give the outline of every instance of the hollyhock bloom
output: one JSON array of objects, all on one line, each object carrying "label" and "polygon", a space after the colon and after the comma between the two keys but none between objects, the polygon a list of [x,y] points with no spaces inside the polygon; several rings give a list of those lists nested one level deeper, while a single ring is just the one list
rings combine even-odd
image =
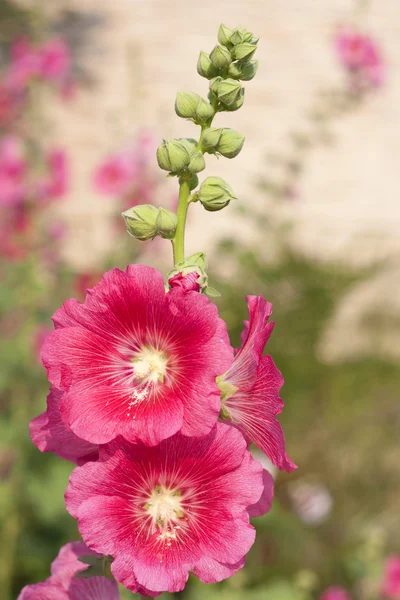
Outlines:
[{"label": "hollyhock bloom", "polygon": [[4,127],[9,126],[12,121],[15,117],[18,111],[19,105],[19,101],[3,82],[0,82],[0,126]]},{"label": "hollyhock bloom", "polygon": [[51,201],[52,199],[61,197],[67,193],[68,189],[69,177],[68,162],[67,157],[64,151],[59,149],[52,149],[49,153],[46,159],[48,173],[46,175],[38,185],[38,194],[41,199],[46,202]]},{"label": "hollyhock bloom", "polygon": [[134,179],[137,174],[137,169],[134,158],[130,152],[125,152],[120,154],[107,157],[96,170],[94,176],[94,186],[96,191],[102,195],[121,196],[125,195],[133,185]]},{"label": "hollyhock bloom", "polygon": [[5,78],[6,85],[11,90],[20,92],[25,90],[31,79],[40,75],[41,59],[37,48],[31,44],[27,38],[16,39],[11,48],[10,57],[10,66]]},{"label": "hollyhock bloom", "polygon": [[338,586],[331,586],[323,592],[319,600],[351,600],[350,596],[346,589]]},{"label": "hollyhock bloom", "polygon": [[27,165],[20,140],[17,137],[9,135],[0,140],[0,206],[4,206],[8,207],[17,204],[23,200],[26,191],[25,180]]},{"label": "hollyhock bloom", "polygon": [[117,583],[105,577],[98,576],[89,578],[75,578],[76,574],[87,569],[88,565],[78,559],[82,556],[100,556],[91,550],[82,542],[71,542],[62,547],[57,557],[53,562],[51,568],[51,576],[44,582],[25,586],[16,600],[120,600]]},{"label": "hollyhock bloom", "polygon": [[374,39],[368,35],[351,30],[347,31],[339,31],[335,39],[335,47],[338,58],[343,67],[349,71],[351,75],[357,78],[356,83],[363,84],[368,84],[377,87],[381,86],[384,82],[385,76],[385,63],[380,49]]},{"label": "hollyhock bloom", "polygon": [[96,460],[98,457],[98,446],[89,443],[79,438],[71,431],[66,427],[62,420],[60,412],[60,401],[63,394],[58,390],[52,388],[47,398],[47,410],[34,419],[30,423],[30,434],[33,442],[41,452],[52,452],[64,459],[79,464],[83,464],[90,460]]},{"label": "hollyhock bloom", "polygon": [[382,588],[382,595],[387,598],[396,599],[400,599],[400,556],[393,555],[389,557],[386,561],[384,570],[384,574]]},{"label": "hollyhock bloom", "polygon": [[166,591],[174,592],[183,590],[190,570],[205,583],[220,581],[236,572],[244,563],[244,558],[254,541],[255,531],[249,523],[248,507],[256,506],[262,496],[264,504],[270,502],[272,491],[271,481],[267,479],[267,491],[263,490],[262,466],[250,456],[243,436],[234,426],[218,422],[208,435],[201,438],[191,438],[178,434],[150,448],[140,444],[130,444],[120,438],[100,449],[100,461],[76,468],[72,473],[65,497],[68,511],[78,519],[78,526],[87,544],[94,550],[114,558],[111,568],[114,577],[126,587],[136,592],[139,585],[156,594]]},{"label": "hollyhock bloom", "polygon": [[261,296],[247,296],[250,318],[249,322],[245,324],[245,330],[242,336],[242,346],[235,356],[232,365],[224,375],[218,377],[218,384],[221,390],[222,409],[221,418],[231,421],[239,427],[249,441],[254,442],[270,459],[279,469],[292,470],[297,466],[286,456],[283,432],[277,416],[282,411],[283,403],[279,396],[279,391],[283,384],[282,375],[273,362],[270,356],[262,356],[262,352],[275,324],[267,322],[272,312],[272,305],[264,300]]},{"label": "hollyhock bloom", "polygon": [[68,76],[71,66],[71,57],[69,48],[62,38],[52,38],[42,45],[39,50],[40,62],[40,73],[43,78],[52,81],[60,81],[64,79]]},{"label": "hollyhock bloom", "polygon": [[56,330],[49,335],[42,349],[42,360],[46,368],[50,382],[64,393],[60,402],[63,421],[77,436],[94,444],[105,444],[119,435],[130,441],[140,440],[149,445],[154,445],[179,431],[188,436],[199,436],[207,434],[216,422],[220,409],[220,396],[216,381],[217,374],[226,370],[232,362],[232,350],[229,344],[225,323],[219,318],[216,307],[205,296],[174,289],[166,294],[162,274],[157,270],[141,265],[132,265],[124,272],[117,269],[108,272],[88,294],[84,304],[70,298],[53,316]]}]

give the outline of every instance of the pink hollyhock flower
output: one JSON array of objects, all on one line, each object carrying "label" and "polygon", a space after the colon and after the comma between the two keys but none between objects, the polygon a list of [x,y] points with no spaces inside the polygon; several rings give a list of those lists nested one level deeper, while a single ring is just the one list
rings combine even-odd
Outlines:
[{"label": "pink hollyhock flower", "polygon": [[71,68],[71,57],[69,48],[62,38],[52,38],[42,45],[39,50],[40,64],[40,73],[43,78],[52,81],[61,81],[67,77]]},{"label": "pink hollyhock flower", "polygon": [[171,288],[178,287],[185,291],[193,291],[200,292],[200,286],[197,282],[197,278],[199,280],[200,274],[196,272],[188,273],[190,274],[184,275],[181,271],[168,280],[168,282]]},{"label": "pink hollyhock flower", "polygon": [[338,586],[331,586],[321,595],[319,600],[351,600],[350,596],[346,589]]},{"label": "pink hollyhock flower", "polygon": [[242,346],[235,356],[232,365],[224,375],[218,377],[222,403],[221,418],[231,421],[240,428],[248,440],[254,442],[269,458],[278,468],[290,471],[297,467],[286,455],[283,432],[277,416],[282,411],[283,403],[279,396],[279,391],[283,384],[283,378],[270,356],[262,356],[263,349],[272,331],[274,324],[267,322],[272,312],[272,305],[264,300],[262,296],[247,296],[250,318],[249,323],[245,323]]},{"label": "pink hollyhock flower", "polygon": [[76,574],[87,569],[88,565],[78,559],[82,556],[100,556],[91,550],[82,542],[72,542],[62,547],[57,557],[53,562],[51,568],[51,576],[44,582],[25,586],[16,600],[120,600],[117,583],[105,577],[99,576],[88,578],[75,578]]},{"label": "pink hollyhock flower", "polygon": [[81,465],[90,460],[97,460],[98,456],[98,446],[89,443],[79,438],[70,430],[65,425],[62,420],[60,410],[60,401],[63,394],[58,390],[52,388],[47,398],[47,410],[34,419],[30,423],[30,434],[33,442],[41,452],[52,452],[64,459]]},{"label": "pink hollyhock flower", "polygon": [[400,556],[393,555],[389,557],[386,561],[384,570],[384,574],[382,588],[382,595],[387,598],[396,599],[400,599]]},{"label": "pink hollyhock flower", "polygon": [[108,272],[88,294],[84,304],[70,298],[53,316],[56,330],[47,338],[42,351],[42,360],[46,368],[50,382],[64,393],[60,402],[63,421],[77,436],[94,444],[105,444],[120,435],[129,441],[141,441],[152,446],[179,431],[188,436],[199,436],[207,434],[216,422],[220,408],[220,396],[216,381],[217,374],[226,370],[232,362],[232,350],[229,343],[224,322],[219,319],[216,307],[207,298],[196,293],[185,293],[176,288],[166,293],[160,271],[141,265],[132,265],[124,272],[117,269]]},{"label": "pink hollyhock flower", "polygon": [[19,99],[15,97],[11,90],[8,89],[6,85],[2,82],[0,82],[0,126],[5,127],[10,126],[10,124],[15,117],[18,111],[19,105]]},{"label": "pink hollyhock flower", "polygon": [[[183,590],[190,570],[205,583],[218,582],[234,573],[244,565],[244,558],[254,541],[255,531],[249,523],[248,507],[256,505],[264,494],[263,487],[262,466],[251,457],[242,434],[229,424],[217,423],[209,434],[201,438],[191,438],[178,434],[151,448],[119,439],[100,449],[100,461],[76,468],[72,473],[65,497],[68,511],[78,519],[78,526],[87,544],[94,550],[113,557],[111,568],[114,578],[136,593],[138,584],[156,595],[165,591],[175,592]],[[271,496],[271,486],[268,480],[268,492]]]},{"label": "pink hollyhock flower", "polygon": [[53,149],[49,153],[46,159],[48,173],[38,185],[38,191],[40,198],[44,201],[51,201],[52,199],[61,197],[67,193],[69,181],[69,173],[67,155],[63,150],[57,149]]},{"label": "pink hollyhock flower", "polygon": [[26,191],[25,180],[27,165],[20,140],[16,136],[6,136],[0,140],[0,206],[11,206],[17,204],[23,200]]},{"label": "pink hollyhock flower", "polygon": [[94,187],[97,192],[103,195],[122,196],[128,193],[134,182],[134,179],[137,173],[137,168],[134,158],[130,152],[126,152],[118,155],[110,156],[104,160],[95,171],[94,178]]},{"label": "pink hollyhock flower", "polygon": [[335,46],[338,58],[344,68],[357,78],[359,83],[365,83],[373,86],[378,87],[384,83],[385,75],[385,63],[381,52],[375,40],[368,35],[356,31],[350,30],[339,32],[335,39]]},{"label": "pink hollyhock flower", "polygon": [[22,38],[15,41],[11,48],[10,57],[10,65],[8,73],[6,74],[5,81],[8,88],[16,92],[20,92],[24,90],[31,80],[31,79],[40,75],[40,56],[37,48],[33,46],[27,38]]}]

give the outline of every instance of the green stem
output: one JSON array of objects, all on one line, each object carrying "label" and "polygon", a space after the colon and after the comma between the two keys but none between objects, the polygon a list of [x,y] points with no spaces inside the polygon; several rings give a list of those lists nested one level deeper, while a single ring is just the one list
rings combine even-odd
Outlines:
[{"label": "green stem", "polygon": [[189,205],[190,189],[188,181],[182,179],[180,182],[180,187],[177,214],[177,226],[175,236],[172,241],[174,266],[178,263],[184,261],[185,256],[184,247],[184,242],[185,230],[188,207]]},{"label": "green stem", "polygon": [[[180,180],[180,186],[177,213],[177,226],[174,238],[172,239],[173,257],[174,266],[178,263],[185,260],[184,243],[185,230],[188,208],[190,201],[190,187],[188,181],[182,177]],[[213,117],[201,128],[201,132],[197,149],[203,152],[202,143],[203,133],[206,129],[210,128],[214,117]],[[218,102],[216,99],[212,104],[217,113]]]}]

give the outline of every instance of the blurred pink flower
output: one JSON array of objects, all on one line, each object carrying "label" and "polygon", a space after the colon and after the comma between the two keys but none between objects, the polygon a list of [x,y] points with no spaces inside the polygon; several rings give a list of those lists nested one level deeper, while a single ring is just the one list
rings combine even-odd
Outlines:
[{"label": "blurred pink flower", "polygon": [[0,206],[12,206],[23,200],[25,192],[25,176],[27,165],[24,156],[22,145],[20,139],[12,135],[3,137],[0,141]]},{"label": "blurred pink flower", "polygon": [[52,149],[48,154],[46,159],[48,171],[48,173],[39,184],[38,189],[39,197],[46,202],[51,201],[52,199],[61,197],[66,194],[68,190],[69,178],[68,162],[66,153],[62,150],[58,149]]},{"label": "blurred pink flower", "polygon": [[4,127],[9,126],[12,121],[16,116],[18,107],[19,101],[7,87],[4,82],[0,82],[0,126]]},{"label": "blurred pink flower", "polygon": [[40,66],[40,75],[45,79],[52,81],[61,81],[66,79],[70,71],[71,65],[71,57],[69,48],[62,38],[52,38],[42,45],[39,50]]},{"label": "blurred pink flower", "polygon": [[37,327],[35,332],[33,336],[33,347],[35,356],[38,363],[40,363],[40,355],[42,347],[48,335],[51,333],[52,329],[49,325],[43,324],[39,324]]},{"label": "blurred pink flower", "polygon": [[335,39],[335,47],[338,58],[343,67],[348,70],[352,77],[356,79],[356,83],[375,87],[379,87],[384,83],[385,77],[385,62],[381,51],[377,43],[371,36],[352,30],[340,30]]},{"label": "blurred pink flower", "polygon": [[99,165],[94,174],[94,187],[97,192],[104,195],[117,196],[122,196],[126,194],[133,184],[134,179],[138,172],[134,157],[131,152],[124,152],[119,154],[109,156]]},{"label": "blurred pink flower", "polygon": [[350,596],[346,589],[338,586],[331,586],[325,590],[325,592],[321,595],[319,600],[351,600]]},{"label": "blurred pink flower", "polygon": [[400,555],[395,555],[389,557],[386,561],[384,570],[384,574],[382,588],[382,595],[387,598],[400,599]]},{"label": "blurred pink flower", "polygon": [[39,76],[40,72],[40,56],[38,51],[27,38],[19,38],[12,44],[10,54],[10,65],[5,77],[5,81],[8,88],[15,91],[24,89],[29,83],[32,78]]}]

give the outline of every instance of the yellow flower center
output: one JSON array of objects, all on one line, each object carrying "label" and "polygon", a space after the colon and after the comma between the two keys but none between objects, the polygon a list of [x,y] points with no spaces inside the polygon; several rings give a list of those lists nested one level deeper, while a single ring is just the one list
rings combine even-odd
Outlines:
[{"label": "yellow flower center", "polygon": [[146,384],[150,383],[163,382],[167,371],[167,366],[168,360],[166,355],[162,352],[149,347],[144,347],[132,358],[134,374],[134,378],[140,382]]},{"label": "yellow flower center", "polygon": [[171,490],[161,485],[157,485],[152,491],[147,503],[143,507],[153,519],[153,523],[160,528],[165,536],[172,535],[176,529],[175,525],[179,519],[184,518],[184,513],[181,502],[181,494],[180,490]]}]

